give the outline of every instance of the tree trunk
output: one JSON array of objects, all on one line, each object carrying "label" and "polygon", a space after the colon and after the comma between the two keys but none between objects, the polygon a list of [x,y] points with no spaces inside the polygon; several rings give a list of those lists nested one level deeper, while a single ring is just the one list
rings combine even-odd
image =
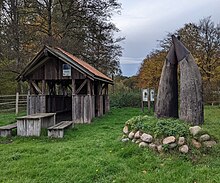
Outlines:
[{"label": "tree trunk", "polygon": [[49,46],[53,46],[53,42],[52,27],[52,0],[49,0],[47,6],[48,20],[47,24],[48,22],[48,44]]}]

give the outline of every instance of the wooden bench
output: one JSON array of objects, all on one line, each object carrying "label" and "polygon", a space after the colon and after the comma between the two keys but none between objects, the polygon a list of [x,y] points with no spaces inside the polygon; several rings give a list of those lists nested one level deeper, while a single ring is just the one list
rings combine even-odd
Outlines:
[{"label": "wooden bench", "polygon": [[64,134],[64,129],[68,128],[72,128],[73,126],[73,121],[63,121],[53,126],[48,128],[48,137],[63,138]]},{"label": "wooden bench", "polygon": [[56,113],[37,113],[35,114],[29,115],[17,118],[17,135],[24,136],[40,136],[42,127],[43,128],[47,128],[52,126],[55,125],[56,117]]},{"label": "wooden bench", "polygon": [[16,128],[17,128],[17,123],[12,123],[14,124],[11,124],[3,126],[0,127],[0,136],[3,137],[11,136],[12,134],[12,130]]}]

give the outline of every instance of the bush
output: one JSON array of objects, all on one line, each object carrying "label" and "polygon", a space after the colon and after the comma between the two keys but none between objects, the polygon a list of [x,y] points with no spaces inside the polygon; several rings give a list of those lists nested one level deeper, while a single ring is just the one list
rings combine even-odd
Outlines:
[{"label": "bush", "polygon": [[175,119],[158,119],[152,116],[146,116],[148,115],[144,116],[137,116],[130,119],[125,123],[129,128],[129,130],[137,131],[140,130],[143,132],[149,133],[156,137],[162,137],[173,136],[178,137],[183,136],[187,137],[189,134],[188,130],[189,126],[185,123],[182,121]]},{"label": "bush", "polygon": [[148,132],[148,133],[152,132],[153,134],[154,130],[154,127],[156,122],[156,118],[152,117],[154,116],[150,116],[144,115],[146,116],[137,116],[130,119],[126,122],[126,126],[127,124],[129,128],[135,131],[141,130],[142,131]]},{"label": "bush", "polygon": [[123,92],[118,93],[110,94],[110,106],[112,107],[116,107],[120,108],[125,107],[140,107],[141,105],[141,96],[139,91],[135,92],[125,92],[121,93]]},{"label": "bush", "polygon": [[185,136],[185,137],[189,135],[188,127],[187,124],[179,120],[175,119],[161,119],[163,120],[158,120],[155,127],[155,135],[158,136],[177,136],[175,137]]}]

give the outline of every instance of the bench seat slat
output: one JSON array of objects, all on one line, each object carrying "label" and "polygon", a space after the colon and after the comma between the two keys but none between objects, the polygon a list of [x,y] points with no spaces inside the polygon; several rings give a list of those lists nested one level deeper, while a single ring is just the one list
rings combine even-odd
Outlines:
[{"label": "bench seat slat", "polygon": [[60,125],[55,128],[57,129],[63,129],[73,124],[74,123],[70,121],[66,121]]},{"label": "bench seat slat", "polygon": [[48,130],[57,129],[63,129],[73,124],[73,122],[71,121],[63,121],[53,126],[48,128]]},{"label": "bench seat slat", "polygon": [[17,128],[17,123],[12,123],[14,124],[11,124],[3,126],[0,127],[0,130],[10,130],[16,128]]},{"label": "bench seat slat", "polygon": [[14,124],[11,124],[3,126],[0,127],[0,136],[3,137],[11,136],[12,134],[12,130],[16,128],[17,128],[17,123],[12,123]]},{"label": "bench seat slat", "polygon": [[69,127],[71,126],[72,128],[73,122],[74,121],[63,121],[53,126],[48,128],[48,136],[50,137],[63,138],[64,134],[64,129]]}]

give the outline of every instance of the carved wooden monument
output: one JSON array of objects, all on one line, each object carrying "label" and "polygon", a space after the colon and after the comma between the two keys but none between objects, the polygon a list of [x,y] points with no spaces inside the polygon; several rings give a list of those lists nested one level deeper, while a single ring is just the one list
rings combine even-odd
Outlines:
[{"label": "carved wooden monument", "polygon": [[[172,40],[173,44],[170,49],[166,58],[163,68],[160,81],[159,86],[156,105],[156,113],[157,117],[170,117],[179,118],[183,120],[191,123],[194,125],[202,124],[204,121],[204,114],[202,92],[202,81],[198,66],[196,64],[190,52],[183,44],[183,43],[174,36],[172,36]],[[178,83],[177,70],[179,64],[180,70],[180,98],[178,98]],[[180,105],[179,114],[178,113],[178,101],[180,101]]]}]

